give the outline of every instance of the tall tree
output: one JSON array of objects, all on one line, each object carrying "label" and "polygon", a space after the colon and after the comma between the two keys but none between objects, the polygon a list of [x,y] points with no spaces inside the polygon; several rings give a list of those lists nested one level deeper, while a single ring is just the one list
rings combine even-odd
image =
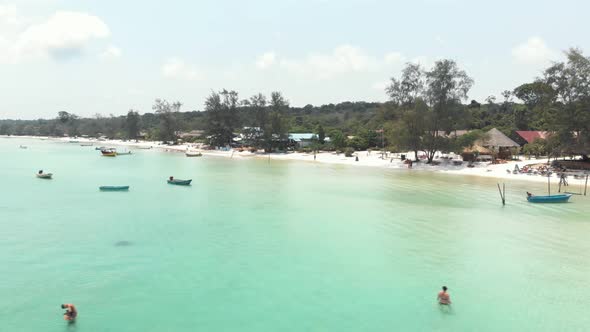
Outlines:
[{"label": "tall tree", "polygon": [[427,105],[423,101],[425,90],[425,73],[421,67],[417,64],[408,63],[402,71],[402,75],[399,79],[391,78],[391,84],[386,90],[387,94],[395,106],[399,116],[400,125],[387,126],[387,132],[388,140],[399,149],[406,149],[414,152],[416,161],[418,157],[418,151],[423,149],[423,138],[426,132],[425,119],[428,109]]},{"label": "tall tree", "polygon": [[79,117],[73,113],[69,113],[65,111],[62,111],[58,112],[58,119],[62,126],[64,132],[66,132],[68,136],[76,136],[78,133],[78,121]]},{"label": "tall tree", "polygon": [[445,145],[445,137],[440,133],[445,132],[449,133],[453,130],[460,112],[462,100],[467,99],[467,95],[473,84],[473,79],[468,76],[465,71],[460,69],[454,60],[444,60],[436,61],[434,67],[426,73],[426,99],[430,105],[431,111],[427,120],[427,134],[425,138],[425,147],[429,164],[434,158],[435,153]]},{"label": "tall tree", "polygon": [[131,139],[135,139],[138,137],[140,129],[140,116],[138,112],[130,109],[126,116],[125,125],[127,133],[127,138]]},{"label": "tall tree", "polygon": [[410,107],[414,105],[416,100],[421,97],[424,91],[425,81],[424,72],[419,64],[408,63],[402,71],[400,79],[393,78],[392,76],[390,85],[386,88],[386,92],[390,98],[390,100],[399,106]]},{"label": "tall tree", "polygon": [[557,132],[562,151],[567,153],[580,154],[587,160],[590,153],[590,58],[583,55],[582,51],[578,49],[573,48],[565,52],[568,61],[555,63],[544,72],[544,82],[550,86],[555,93],[557,100],[553,107],[558,111],[554,115],[552,123],[552,129]]},{"label": "tall tree", "polygon": [[317,133],[318,141],[320,144],[324,144],[326,136],[325,131],[322,125],[321,124],[318,126]]},{"label": "tall tree", "polygon": [[175,143],[176,141],[178,129],[177,114],[179,112],[182,105],[180,102],[169,103],[167,100],[161,99],[156,99],[154,104],[152,108],[158,116],[160,120],[159,135],[159,139],[166,142],[170,141]]},{"label": "tall tree", "polygon": [[223,146],[231,145],[234,135],[234,130],[237,124],[238,93],[234,91],[228,91],[224,89],[218,93],[212,92],[205,102],[205,110],[208,114],[206,131],[209,137],[209,142],[211,145],[220,147]]},{"label": "tall tree", "polygon": [[263,148],[267,151],[270,151],[272,147],[272,130],[270,120],[270,112],[267,106],[267,101],[265,96],[260,93],[259,94],[252,96],[249,101],[250,106],[254,112],[256,128],[255,133],[256,133],[256,137],[255,141],[257,145],[257,148]]},{"label": "tall tree", "polygon": [[289,123],[288,122],[287,112],[289,107],[289,103],[280,92],[271,92],[271,97],[269,105],[270,106],[271,130],[272,134],[273,148],[285,149],[288,138]]}]

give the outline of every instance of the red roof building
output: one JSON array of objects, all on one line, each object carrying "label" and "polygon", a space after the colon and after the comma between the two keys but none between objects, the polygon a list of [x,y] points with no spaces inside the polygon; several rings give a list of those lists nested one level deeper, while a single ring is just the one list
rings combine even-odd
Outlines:
[{"label": "red roof building", "polygon": [[531,143],[536,139],[546,139],[548,136],[548,132],[542,131],[516,131],[516,134],[526,141],[527,143]]}]

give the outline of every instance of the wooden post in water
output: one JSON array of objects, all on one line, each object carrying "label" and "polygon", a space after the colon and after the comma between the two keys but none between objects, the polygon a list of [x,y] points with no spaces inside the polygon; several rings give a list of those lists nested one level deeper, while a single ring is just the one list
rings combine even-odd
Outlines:
[{"label": "wooden post in water", "polygon": [[503,192],[500,188],[500,186],[498,182],[497,185],[499,192],[502,202],[503,205],[505,205],[505,185],[503,182],[504,194]]},{"label": "wooden post in water", "polygon": [[550,179],[551,175],[552,174],[548,173],[548,196],[552,195],[550,193]]},{"label": "wooden post in water", "polygon": [[589,176],[587,173],[585,181],[584,196],[586,196],[588,182],[588,178]]}]

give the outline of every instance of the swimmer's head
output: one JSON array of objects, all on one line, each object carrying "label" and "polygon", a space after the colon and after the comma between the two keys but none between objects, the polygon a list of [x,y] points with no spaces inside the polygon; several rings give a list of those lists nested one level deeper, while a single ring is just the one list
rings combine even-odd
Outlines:
[{"label": "swimmer's head", "polygon": [[66,308],[66,305],[65,304],[61,304],[61,308],[64,309]]},{"label": "swimmer's head", "polygon": [[443,291],[447,292],[445,291],[447,291],[447,287],[446,286],[442,286]]}]

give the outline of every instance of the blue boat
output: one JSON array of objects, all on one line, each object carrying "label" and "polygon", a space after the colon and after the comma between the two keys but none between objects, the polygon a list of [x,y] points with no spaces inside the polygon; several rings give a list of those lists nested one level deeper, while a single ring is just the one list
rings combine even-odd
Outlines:
[{"label": "blue boat", "polygon": [[166,181],[168,182],[166,183],[170,184],[177,185],[187,186],[191,184],[192,180],[193,179],[186,180],[174,179],[170,179]]},{"label": "blue boat", "polygon": [[528,202],[535,203],[566,203],[572,195],[573,194],[559,194],[555,195],[543,196],[532,195],[528,195],[527,198]]},{"label": "blue boat", "polygon": [[125,191],[129,190],[129,186],[100,186],[99,189],[101,191]]}]

